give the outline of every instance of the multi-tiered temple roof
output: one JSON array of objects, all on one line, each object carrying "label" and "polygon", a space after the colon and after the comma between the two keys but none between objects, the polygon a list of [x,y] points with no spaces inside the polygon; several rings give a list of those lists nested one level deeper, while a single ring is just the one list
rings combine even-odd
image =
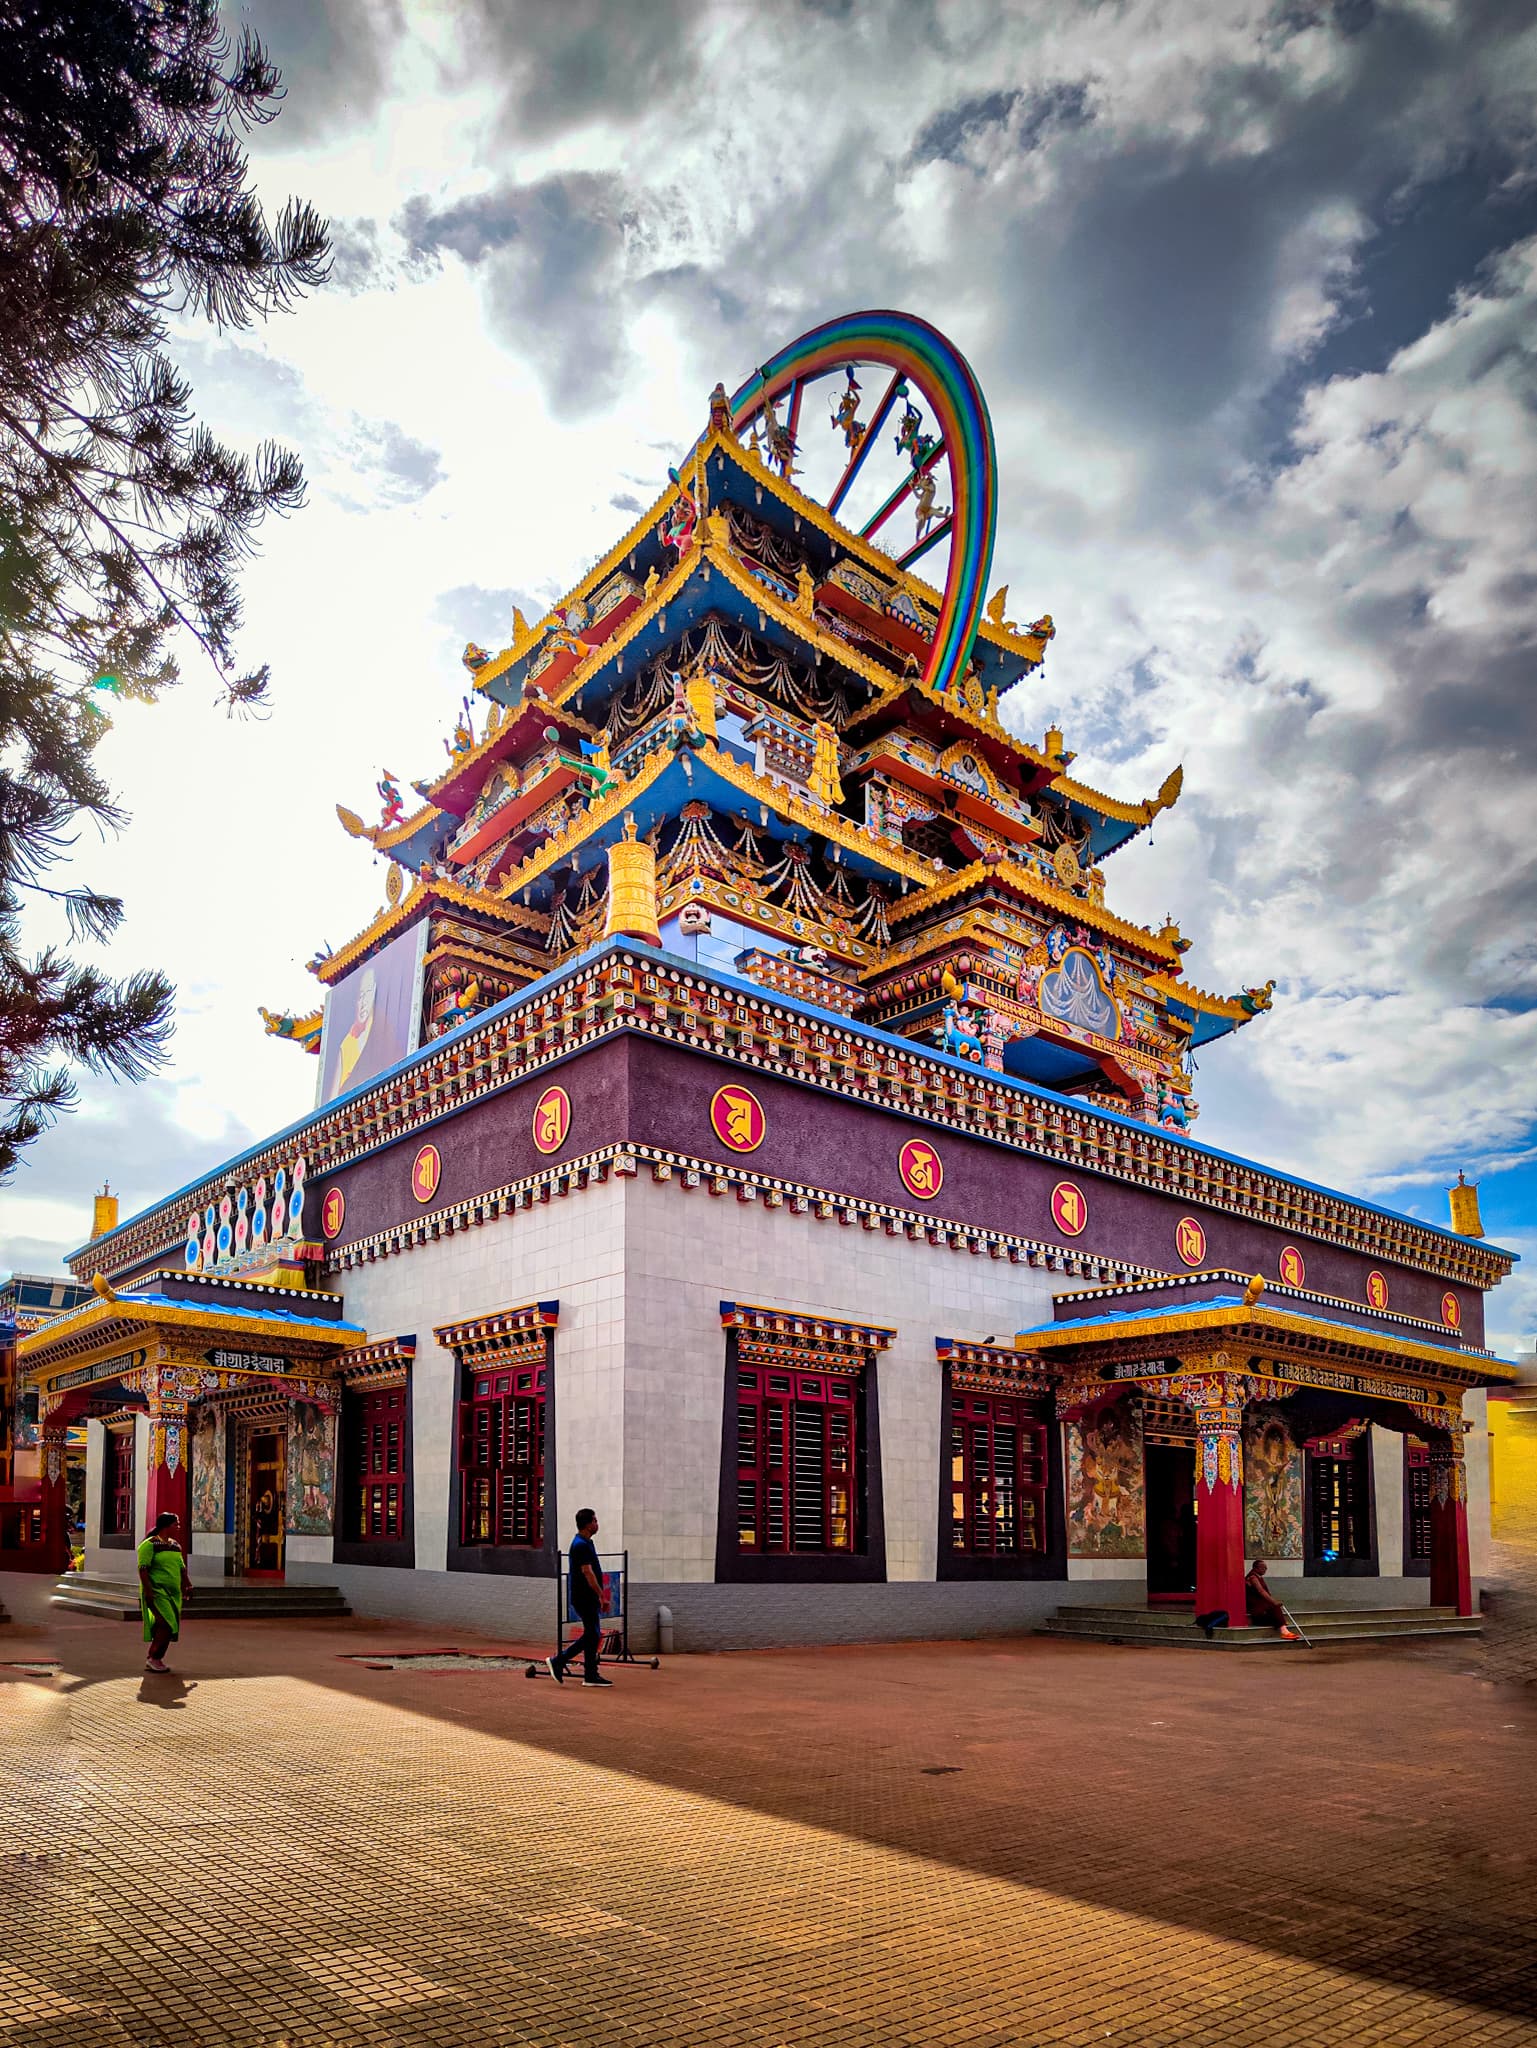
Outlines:
[{"label": "multi-tiered temple roof", "polygon": [[[832,428],[847,456],[825,506],[806,486],[801,405],[818,363],[712,397],[709,425],[653,506],[548,614],[532,625],[515,613],[512,642],[497,654],[466,648],[473,686],[435,779],[416,781],[412,810],[386,770],[377,824],[339,806],[342,824],[392,862],[387,906],[354,940],[310,964],[328,991],[350,990],[329,1031],[323,1097],[378,1068],[347,1056],[383,999],[368,964],[415,935],[415,975],[395,1025],[394,1056],[455,1026],[568,960],[612,927],[607,850],[629,832],[654,848],[662,946],[840,1013],[1168,1128],[1185,1129],[1196,1114],[1188,1076],[1191,1050],[1269,1006],[1269,988],[1216,997],[1186,981],[1180,930],[1145,928],[1109,908],[1104,865],[1180,795],[1178,769],[1153,796],[1123,801],[1078,780],[1058,729],[1026,742],[1024,700],[1055,636],[1051,617],[1010,621],[1006,585],[983,605],[992,531],[976,505],[991,489],[991,430],[940,363],[931,381],[896,370],[867,419],[854,363],[862,338],[851,333]],[[869,454],[890,440],[898,476],[859,528],[839,520]],[[321,1013],[269,1019],[267,1027],[318,1050]],[[941,542],[952,550],[944,591],[922,580],[912,564]],[[934,505],[937,464],[950,457],[952,507]],[[889,545],[908,509],[917,529],[904,554]],[[926,396],[944,434],[927,433]]]}]

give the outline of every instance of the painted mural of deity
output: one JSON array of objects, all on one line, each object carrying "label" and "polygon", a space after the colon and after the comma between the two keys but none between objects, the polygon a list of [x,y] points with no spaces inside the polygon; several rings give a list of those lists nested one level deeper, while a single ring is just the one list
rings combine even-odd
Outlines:
[{"label": "painted mural of deity", "polygon": [[300,1401],[293,1404],[288,1446],[288,1531],[295,1534],[327,1535],[332,1533],[335,1454],[335,1415],[313,1403]]},{"label": "painted mural of deity", "polygon": [[226,1440],[224,1414],[210,1405],[204,1404],[197,1409],[195,1425],[192,1431],[191,1500],[192,1530],[197,1533],[222,1534],[225,1524]]},{"label": "painted mural of deity", "polygon": [[1302,1452],[1282,1411],[1272,1404],[1254,1404],[1246,1411],[1243,1433],[1244,1471],[1244,1543],[1249,1554],[1275,1561],[1302,1558],[1303,1478]]},{"label": "painted mural of deity", "polygon": [[1145,1553],[1145,1509],[1142,1420],[1139,1398],[1128,1391],[1097,1407],[1080,1421],[1068,1424],[1068,1531],[1071,1556],[1137,1557]]}]

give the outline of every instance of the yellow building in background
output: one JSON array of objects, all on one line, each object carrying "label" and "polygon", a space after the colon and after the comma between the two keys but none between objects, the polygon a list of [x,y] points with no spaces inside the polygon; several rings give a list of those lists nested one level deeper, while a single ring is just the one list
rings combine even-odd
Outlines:
[{"label": "yellow building in background", "polygon": [[1496,1541],[1518,1543],[1537,1549],[1537,1362],[1530,1353],[1520,1361],[1526,1370],[1522,1382],[1491,1392],[1488,1409],[1490,1445],[1491,1531]]}]

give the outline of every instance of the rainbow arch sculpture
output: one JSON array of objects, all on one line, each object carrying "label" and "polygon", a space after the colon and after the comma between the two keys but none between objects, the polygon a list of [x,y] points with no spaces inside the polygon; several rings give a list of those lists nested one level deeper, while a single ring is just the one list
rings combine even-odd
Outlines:
[{"label": "rainbow arch sculpture", "polygon": [[985,399],[969,363],[946,337],[922,318],[888,309],[845,314],[807,331],[771,357],[730,398],[732,430],[740,432],[768,405],[795,386],[855,361],[878,362],[912,381],[932,408],[941,429],[953,494],[950,558],[940,613],[922,682],[943,695],[959,689],[985,603],[997,522],[997,465],[993,432]]}]

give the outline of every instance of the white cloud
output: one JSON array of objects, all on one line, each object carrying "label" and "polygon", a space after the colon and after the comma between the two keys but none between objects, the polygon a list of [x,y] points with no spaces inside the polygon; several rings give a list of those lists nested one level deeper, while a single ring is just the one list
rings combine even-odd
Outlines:
[{"label": "white cloud", "polygon": [[[1211,9],[1030,7],[675,8],[670,64],[616,32],[597,71],[567,76],[592,10],[568,7],[515,50],[428,7],[341,9],[355,45],[334,78],[313,66],[327,39],[306,8],[278,13],[296,110],[259,139],[271,197],[297,189],[347,224],[339,285],[239,344],[201,340],[188,356],[210,424],[235,438],[289,437],[308,462],[312,504],[270,539],[246,581],[250,655],[274,663],[276,712],[266,727],[227,726],[195,671],[175,703],[121,714],[106,757],[135,821],[103,864],[131,910],[115,961],[163,963],[185,991],[173,1069],[136,1132],[148,1195],[179,1176],[187,1135],[219,1152],[227,1113],[258,1134],[308,1106],[314,1063],[261,1037],[255,1009],[314,997],[301,963],[357,930],[378,904],[384,874],[335,824],[334,803],[367,810],[379,768],[428,773],[463,687],[463,638],[499,645],[514,593],[555,596],[613,539],[701,424],[705,396],[813,320],[855,304],[905,303],[951,332],[975,362],[992,405],[1004,483],[997,567],[1017,617],[1051,609],[1060,629],[1047,669],[1009,703],[1022,731],[1062,721],[1087,781],[1139,796],[1185,759],[1185,800],[1110,868],[1112,900],[1143,918],[1174,908],[1195,941],[1191,979],[1226,990],[1278,976],[1276,1011],[1202,1057],[1203,1137],[1364,1192],[1424,1166],[1514,1157],[1534,1121],[1531,487],[1537,243],[1520,243],[1432,322],[1399,332],[1369,367],[1313,370],[1362,314],[1367,253],[1420,179],[1475,157],[1507,196],[1531,169],[1537,33],[1471,1],[1458,7],[1382,7],[1358,35],[1324,21],[1287,31],[1270,5]],[[61,1131],[7,1197],[8,1228],[65,1249],[59,1205],[88,1159]]]}]

